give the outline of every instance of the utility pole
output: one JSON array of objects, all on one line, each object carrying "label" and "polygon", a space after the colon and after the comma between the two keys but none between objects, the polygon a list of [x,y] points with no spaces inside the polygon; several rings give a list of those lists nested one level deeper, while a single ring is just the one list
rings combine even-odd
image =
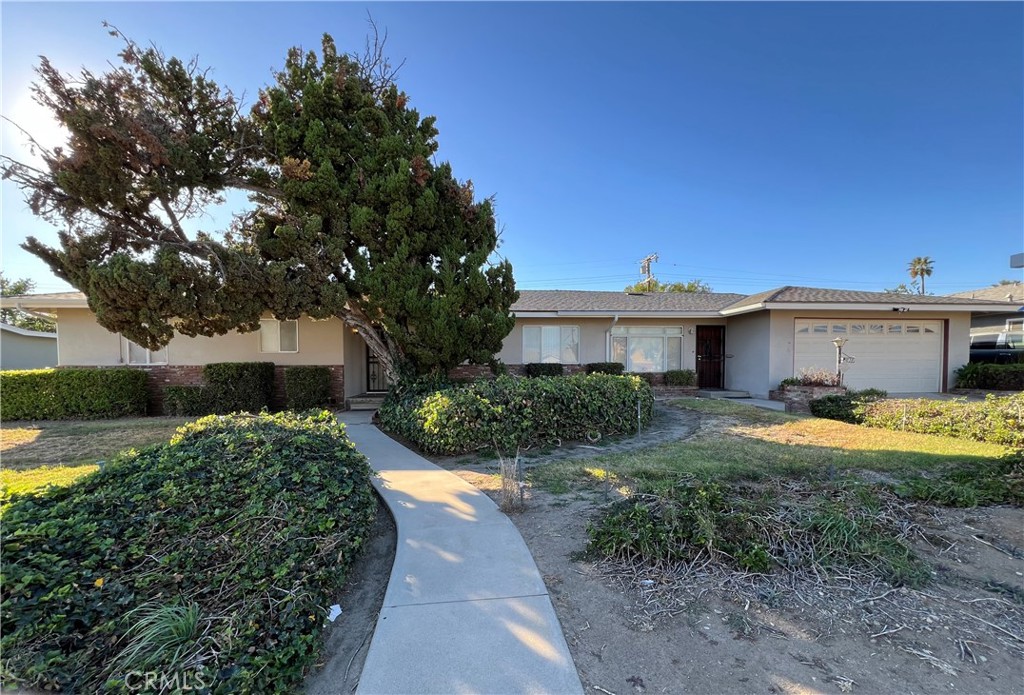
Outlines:
[{"label": "utility pole", "polygon": [[647,291],[650,292],[654,278],[651,271],[651,264],[659,260],[658,253],[654,253],[647,256],[640,261],[640,266],[641,274],[646,275]]}]

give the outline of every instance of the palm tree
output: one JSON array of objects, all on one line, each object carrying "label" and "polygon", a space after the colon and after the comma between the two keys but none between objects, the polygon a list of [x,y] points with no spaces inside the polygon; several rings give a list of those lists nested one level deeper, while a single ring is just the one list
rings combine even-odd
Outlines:
[{"label": "palm tree", "polygon": [[925,277],[929,277],[932,275],[934,261],[929,257],[916,257],[909,263],[908,268],[909,273],[912,280],[920,279],[920,294],[925,294]]}]

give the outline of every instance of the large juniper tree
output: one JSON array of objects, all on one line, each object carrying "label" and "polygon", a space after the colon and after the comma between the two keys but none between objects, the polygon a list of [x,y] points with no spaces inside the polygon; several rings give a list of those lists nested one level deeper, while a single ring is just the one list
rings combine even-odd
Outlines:
[{"label": "large juniper tree", "polygon": [[[188,63],[126,40],[120,65],[103,74],[64,75],[42,57],[34,95],[72,134],[65,147],[42,151],[43,167],[3,160],[3,174],[21,185],[34,212],[62,228],[57,249],[30,238],[22,246],[47,262],[56,274],[85,293],[101,325],[151,349],[166,344],[176,331],[186,335],[218,335],[233,329],[254,331],[264,310],[281,319],[338,317],[356,327],[390,374],[405,366],[419,373],[446,369],[465,360],[482,363],[491,358],[514,323],[508,309],[517,296],[509,262],[489,263],[498,241],[491,200],[476,201],[471,183],[457,181],[449,163],[435,163],[437,129],[433,117],[421,118],[397,86],[376,38],[363,56],[339,55],[332,39],[325,34],[321,54],[292,48],[273,84],[263,90],[248,113],[193,60]],[[252,203],[226,231],[189,233],[209,207],[236,190],[247,191]]]}]

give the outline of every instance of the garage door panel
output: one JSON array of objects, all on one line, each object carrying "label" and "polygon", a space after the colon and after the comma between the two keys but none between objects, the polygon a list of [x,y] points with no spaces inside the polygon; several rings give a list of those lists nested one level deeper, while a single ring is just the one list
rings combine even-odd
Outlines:
[{"label": "garage door panel", "polygon": [[941,389],[942,354],[941,321],[915,321],[820,319],[797,319],[794,343],[794,374],[804,369],[824,369],[832,372],[835,368],[836,350],[831,340],[839,337],[846,338],[844,353],[855,357],[855,363],[845,365],[844,383],[852,388],[880,388],[893,392],[934,392]]}]

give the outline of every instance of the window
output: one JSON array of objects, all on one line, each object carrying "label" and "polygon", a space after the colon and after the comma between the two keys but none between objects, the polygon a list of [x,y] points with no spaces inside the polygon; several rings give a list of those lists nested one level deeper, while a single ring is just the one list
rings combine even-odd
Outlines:
[{"label": "window", "polygon": [[902,334],[902,324],[888,324],[888,334]]},{"label": "window", "polygon": [[812,329],[813,333],[828,333],[828,324],[814,324]]},{"label": "window", "polygon": [[865,333],[866,328],[865,324],[854,323],[856,324],[851,324],[850,328],[852,334],[861,334]]},{"label": "window", "polygon": [[298,352],[297,339],[297,321],[293,320],[280,321],[275,319],[262,319],[260,323],[260,353],[293,353]]},{"label": "window", "polygon": [[1005,329],[1008,331],[1024,331],[1024,319],[1007,319],[1006,322]]},{"label": "window", "polygon": [[682,327],[621,327],[617,326],[612,329],[610,360],[624,365],[627,372],[660,372],[682,369]]},{"label": "window", "polygon": [[906,334],[919,334],[921,331],[921,326],[912,324],[906,324]]},{"label": "window", "polygon": [[146,366],[147,365],[160,365],[167,364],[167,350],[166,346],[156,351],[151,351],[127,339],[122,336],[122,353],[124,362],[130,365]]},{"label": "window", "polygon": [[870,324],[869,329],[869,333],[874,334],[880,334],[884,333],[884,324]]},{"label": "window", "polygon": [[579,328],[575,326],[523,326],[523,360],[524,364],[537,363],[579,364]]},{"label": "window", "polygon": [[847,324],[832,324],[832,334],[847,334]]}]

